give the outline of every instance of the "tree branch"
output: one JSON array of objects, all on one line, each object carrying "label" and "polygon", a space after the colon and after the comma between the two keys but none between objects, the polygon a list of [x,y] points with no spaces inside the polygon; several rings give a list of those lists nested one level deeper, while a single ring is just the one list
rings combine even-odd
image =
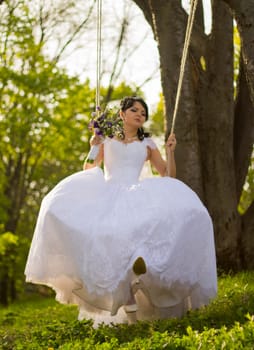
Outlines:
[{"label": "tree branch", "polygon": [[84,26],[88,21],[90,18],[95,4],[95,0],[94,0],[93,4],[90,6],[87,17],[81,22],[81,23],[75,30],[70,37],[65,43],[62,47],[57,55],[55,56],[53,60],[56,62],[58,62],[61,57],[63,53],[69,45],[74,39]]},{"label": "tree branch", "polygon": [[156,73],[158,73],[159,69],[159,66],[155,68],[155,69],[150,76],[145,79],[141,84],[139,84],[138,88],[140,89],[146,84],[153,79]]},{"label": "tree branch", "polygon": [[115,59],[111,73],[108,86],[109,86],[107,93],[106,99],[106,103],[110,100],[110,96],[112,91],[112,86],[115,74],[116,74],[117,65],[119,60],[120,53],[124,39],[126,31],[128,24],[128,22],[124,16],[122,23],[120,33],[116,47],[116,54]]},{"label": "tree branch", "polygon": [[151,2],[148,0],[133,0],[136,4],[142,11],[144,15],[145,18],[150,26],[153,27],[153,23],[151,7],[149,3]]}]

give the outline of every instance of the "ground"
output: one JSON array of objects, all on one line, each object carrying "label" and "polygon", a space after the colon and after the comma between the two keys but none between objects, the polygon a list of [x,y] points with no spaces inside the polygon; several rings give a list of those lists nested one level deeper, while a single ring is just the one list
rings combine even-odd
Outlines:
[{"label": "ground", "polygon": [[0,349],[12,350],[17,349],[44,349],[48,350],[57,349],[71,350],[80,349],[159,349],[190,349],[195,350],[226,349],[230,350],[237,349],[254,349],[254,272],[244,272],[234,275],[223,275],[219,277],[219,291],[218,296],[209,306],[197,311],[192,311],[183,318],[151,322],[139,322],[135,325],[101,326],[95,330],[92,326],[92,321],[77,321],[77,308],[73,306],[61,305],[52,298],[44,297],[37,295],[30,295],[6,308],[0,309]]}]

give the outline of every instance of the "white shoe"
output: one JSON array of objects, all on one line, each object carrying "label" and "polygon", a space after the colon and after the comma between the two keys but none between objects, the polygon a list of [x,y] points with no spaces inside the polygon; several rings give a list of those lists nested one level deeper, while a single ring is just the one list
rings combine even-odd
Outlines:
[{"label": "white shoe", "polygon": [[128,305],[125,305],[124,308],[127,318],[128,322],[129,325],[134,324],[138,321],[137,320],[136,312],[138,309],[137,304],[132,304]]},{"label": "white shoe", "polygon": [[138,308],[137,304],[131,304],[129,305],[124,305],[124,309],[126,313],[130,313],[135,312],[139,309]]}]

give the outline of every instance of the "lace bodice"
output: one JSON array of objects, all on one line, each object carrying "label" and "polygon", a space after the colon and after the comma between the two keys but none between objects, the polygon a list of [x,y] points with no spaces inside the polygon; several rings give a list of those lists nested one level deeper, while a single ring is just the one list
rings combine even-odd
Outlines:
[{"label": "lace bodice", "polygon": [[104,163],[105,177],[107,181],[121,182],[126,183],[132,183],[138,181],[139,177],[145,161],[147,157],[147,146],[153,149],[157,147],[151,138],[146,138],[142,141],[135,141],[131,143],[126,144],[121,142],[114,139],[106,139],[104,143]]}]

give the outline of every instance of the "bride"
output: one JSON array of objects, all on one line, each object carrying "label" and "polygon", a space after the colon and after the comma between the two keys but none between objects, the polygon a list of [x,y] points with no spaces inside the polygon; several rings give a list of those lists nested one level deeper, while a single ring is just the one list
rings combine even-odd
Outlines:
[{"label": "bride", "polygon": [[[136,320],[149,320],[172,317],[180,317],[189,309],[195,309],[207,304],[216,295],[217,289],[216,263],[212,221],[206,209],[196,194],[182,182],[176,179],[176,169],[174,155],[176,144],[175,134],[171,134],[166,143],[167,163],[162,157],[152,138],[143,130],[143,124],[148,118],[148,108],[143,99],[136,97],[126,97],[121,102],[120,115],[123,121],[123,138],[102,138],[96,135],[91,138],[91,145],[99,147],[99,152],[92,164],[86,162],[83,170],[64,179],[48,193],[42,202],[25,270],[27,282],[47,285],[55,290],[57,300],[63,303],[73,303],[79,306],[79,319],[92,318],[96,324],[103,322],[107,323],[136,322]],[[146,159],[150,162],[161,176],[139,180]],[[100,166],[103,160],[104,171]]]}]

